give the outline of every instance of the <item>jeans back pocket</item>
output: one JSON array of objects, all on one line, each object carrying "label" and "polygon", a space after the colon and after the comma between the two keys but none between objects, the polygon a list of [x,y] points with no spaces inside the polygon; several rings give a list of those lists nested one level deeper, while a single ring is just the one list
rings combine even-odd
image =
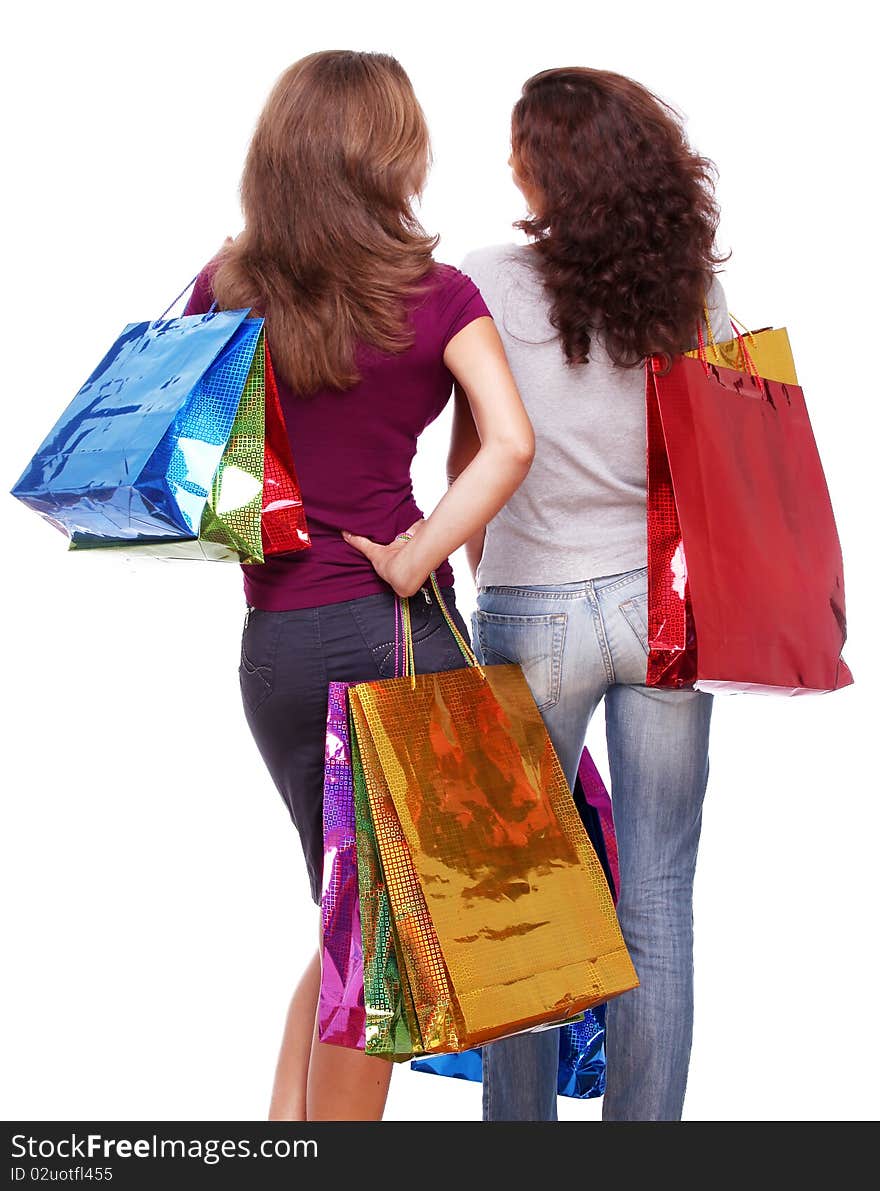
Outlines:
[{"label": "jeans back pocket", "polygon": [[242,697],[249,710],[254,713],[273,691],[275,662],[281,626],[281,614],[257,609],[248,609],[242,636],[239,673]]},{"label": "jeans back pocket", "polygon": [[567,618],[565,613],[541,615],[519,615],[495,613],[478,609],[473,616],[474,635],[482,661],[486,664],[520,664],[539,710],[543,711],[555,705],[560,698],[563,657]]},{"label": "jeans back pocket", "polygon": [[619,606],[620,611],[626,620],[642,647],[646,655],[649,653],[648,631],[648,595],[645,593],[622,602]]}]

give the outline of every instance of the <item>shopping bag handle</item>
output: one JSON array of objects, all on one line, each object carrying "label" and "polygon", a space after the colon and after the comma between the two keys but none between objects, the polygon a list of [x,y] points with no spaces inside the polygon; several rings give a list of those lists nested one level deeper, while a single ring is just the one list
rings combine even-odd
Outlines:
[{"label": "shopping bag handle", "polygon": [[[743,323],[728,312],[730,324],[738,343],[745,370],[754,381],[760,382],[760,375],[740,329],[741,326],[753,347],[755,342],[754,335]],[[705,295],[703,301],[703,319],[705,323],[708,339],[713,351],[717,351],[717,345],[712,327],[710,311]],[[706,344],[703,334],[702,325],[698,324],[698,356],[707,375],[709,371]]]},{"label": "shopping bag handle", "polygon": [[[156,321],[158,322],[163,320],[169,312],[188,292],[195,284],[201,273],[197,273],[177,296],[173,300],[166,308]],[[217,303],[216,298],[207,313],[210,314],[216,311]]]},{"label": "shopping bag handle", "polygon": [[[409,677],[414,689],[416,674],[409,597],[397,597],[395,607],[395,675]],[[474,652],[457,627],[445,602],[436,577],[436,572],[432,571],[430,577],[433,592],[445,620],[467,665],[477,669],[482,675],[482,669]],[[409,541],[412,536],[408,534],[398,534],[395,540]]]}]

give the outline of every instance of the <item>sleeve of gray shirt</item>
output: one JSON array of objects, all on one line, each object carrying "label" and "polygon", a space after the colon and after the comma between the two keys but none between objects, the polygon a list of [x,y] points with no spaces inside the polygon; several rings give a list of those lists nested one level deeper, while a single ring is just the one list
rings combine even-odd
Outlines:
[{"label": "sleeve of gray shirt", "polygon": [[717,342],[724,342],[732,339],[732,331],[725,293],[717,274],[715,274],[705,301],[709,309],[709,317],[714,337]]},{"label": "sleeve of gray shirt", "polygon": [[496,252],[484,250],[468,253],[460,264],[461,271],[470,277],[475,283],[494,318],[498,319],[500,311],[499,295],[500,271],[497,267]]}]

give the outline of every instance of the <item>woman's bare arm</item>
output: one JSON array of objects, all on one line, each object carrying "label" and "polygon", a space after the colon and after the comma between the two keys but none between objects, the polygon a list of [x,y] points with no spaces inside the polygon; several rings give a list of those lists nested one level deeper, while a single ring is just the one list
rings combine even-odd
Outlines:
[{"label": "woman's bare arm", "polygon": [[[450,486],[473,460],[479,451],[481,444],[467,395],[461,385],[456,383],[454,395],[454,406],[451,438],[447,461],[447,478]],[[475,576],[483,551],[485,535],[485,525],[478,530],[464,544],[465,552],[472,574]]]},{"label": "woman's bare arm", "polygon": [[447,556],[480,533],[525,478],[534,455],[534,434],[507,362],[501,341],[492,319],[485,317],[472,321],[450,340],[443,359],[465,394],[479,442],[477,451],[467,462],[463,450],[459,460],[465,464],[439,503],[410,541],[379,544],[361,536],[344,533],[345,540],[366,555],[378,573],[401,596],[413,595]]}]

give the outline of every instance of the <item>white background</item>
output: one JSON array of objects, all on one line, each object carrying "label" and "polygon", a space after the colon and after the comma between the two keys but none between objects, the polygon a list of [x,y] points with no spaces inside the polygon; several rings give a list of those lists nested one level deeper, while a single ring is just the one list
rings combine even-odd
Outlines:
[{"label": "white background", "polygon": [[[877,1114],[876,942],[877,804],[877,371],[873,350],[875,311],[874,64],[857,3],[615,4],[166,3],[16,5],[6,19],[2,101],[5,141],[3,335],[5,425],[1,481],[8,490],[59,413],[126,321],[156,316],[240,221],[236,188],[250,132],[272,81],[291,60],[319,48],[384,49],[401,57],[431,122],[436,162],[422,209],[425,226],[442,234],[439,258],[455,263],[471,248],[508,239],[521,207],[506,170],[509,111],[526,76],[552,65],[587,64],[632,74],[685,112],[692,141],[719,164],[723,244],[735,251],[724,278],[733,311],[754,325],[788,324],[832,492],[846,559],[853,689],[827,697],[718,699],[696,902],[697,1020],[686,1117],[707,1120],[873,1119]],[[67,556],[61,536],[8,496],[0,500],[5,569],[3,898],[6,950],[2,1115],[38,1119],[259,1119],[264,1116],[286,1000],[314,942],[316,924],[295,834],[250,738],[240,708],[236,671],[243,604],[236,567]],[[477,1087],[400,1070],[392,1082],[389,1119],[477,1118]],[[447,418],[426,434],[417,464],[417,493],[428,509],[442,492]],[[598,1104],[561,1101],[563,1117],[596,1120]],[[457,567],[460,605],[469,614],[474,596],[462,558]],[[601,722],[588,739],[604,769]]]}]

